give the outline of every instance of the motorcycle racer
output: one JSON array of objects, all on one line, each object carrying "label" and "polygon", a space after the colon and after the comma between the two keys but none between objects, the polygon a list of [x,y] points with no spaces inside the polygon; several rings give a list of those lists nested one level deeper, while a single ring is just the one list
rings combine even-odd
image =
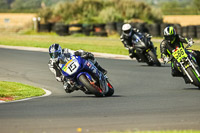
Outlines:
[{"label": "motorcycle racer", "polygon": [[[191,40],[188,40],[188,39],[181,36],[177,34],[176,35],[176,31],[173,26],[169,26],[164,29],[164,40],[160,43],[160,47],[161,57],[163,59],[164,63],[167,63],[169,60],[169,58],[175,48],[176,49],[177,47],[181,48],[180,47],[184,48],[183,43],[185,43],[189,45],[191,47],[193,44],[192,38]],[[175,60],[172,60],[171,63],[171,72],[172,76],[183,76],[179,71],[176,65],[175,64]],[[198,52],[194,51],[192,51],[194,57],[197,59],[199,55],[198,56]],[[188,83],[188,80],[185,76],[184,78],[186,83]],[[189,51],[187,50],[185,51],[189,53]]]},{"label": "motorcycle racer", "polygon": [[[100,66],[94,57],[94,55],[92,53],[81,50],[74,51],[66,48],[62,49],[60,45],[58,44],[53,44],[49,47],[49,51],[50,59],[48,63],[49,68],[51,72],[55,74],[56,81],[63,82],[63,86],[66,92],[66,93],[70,93],[79,88],[80,88],[77,84],[77,83],[69,79],[65,79],[67,78],[63,76],[61,68],[59,66],[60,62],[61,63],[69,61],[65,59],[69,58],[71,54],[72,55],[80,56],[85,59],[90,60],[98,69],[99,70],[105,75],[108,72]],[[89,92],[85,92],[86,94]]]},{"label": "motorcycle racer", "polygon": [[123,46],[128,49],[129,53],[129,57],[132,58],[138,58],[136,55],[133,40],[132,42],[134,34],[141,35],[141,34],[148,38],[150,41],[151,37],[148,33],[144,33],[144,34],[140,32],[137,28],[133,28],[130,24],[126,23],[127,24],[123,24],[122,29],[122,35],[120,37],[121,42],[125,45]]}]

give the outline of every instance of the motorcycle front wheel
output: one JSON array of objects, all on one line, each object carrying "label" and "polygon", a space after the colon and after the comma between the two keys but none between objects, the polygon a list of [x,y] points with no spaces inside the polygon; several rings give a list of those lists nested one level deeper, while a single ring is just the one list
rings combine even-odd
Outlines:
[{"label": "motorcycle front wheel", "polygon": [[197,75],[195,71],[194,71],[192,67],[188,67],[186,70],[192,79],[193,81],[192,85],[193,83],[194,85],[199,87],[200,89],[200,79]]},{"label": "motorcycle front wheel", "polygon": [[85,75],[81,75],[79,78],[79,80],[88,90],[88,91],[92,92],[95,96],[100,97],[104,96],[103,95],[102,90],[97,86],[93,83],[89,81],[87,77]]},{"label": "motorcycle front wheel", "polygon": [[106,92],[105,96],[112,96],[114,93],[114,88],[113,87],[108,80],[108,78],[106,81],[109,89],[107,93]]}]

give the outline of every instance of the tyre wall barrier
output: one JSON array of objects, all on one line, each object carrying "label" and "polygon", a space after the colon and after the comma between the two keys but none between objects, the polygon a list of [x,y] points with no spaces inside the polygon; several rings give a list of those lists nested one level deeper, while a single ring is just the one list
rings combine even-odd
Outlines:
[{"label": "tyre wall barrier", "polygon": [[117,31],[116,22],[111,22],[113,23],[108,23],[105,25],[105,29],[108,35],[112,35],[116,33]]},{"label": "tyre wall barrier", "polygon": [[83,24],[82,27],[82,33],[88,36],[93,32],[93,25],[91,24]]},{"label": "tyre wall barrier", "polygon": [[116,25],[116,29],[118,34],[121,35],[122,33],[122,25],[125,23],[121,22],[117,22]]},{"label": "tyre wall barrier", "polygon": [[[67,25],[62,23],[58,23],[52,24],[53,23],[43,24],[39,24],[38,27],[38,31],[41,32],[48,32],[53,31],[62,36],[78,33],[82,33],[86,35],[106,36],[111,35],[117,33],[120,35],[121,35],[122,31],[123,22],[112,22],[114,23],[100,24],[79,24]],[[150,34],[155,37],[156,36],[158,36],[163,37],[163,33],[164,29],[168,26],[173,26],[178,34],[179,34],[185,37],[198,38],[200,38],[200,25],[190,26],[183,26],[183,27],[179,24],[174,24],[166,23],[156,24],[138,23],[129,23],[131,24],[133,28],[137,28],[138,29],[142,32],[145,32]]]},{"label": "tyre wall barrier", "polygon": [[181,28],[182,30],[182,34],[181,35],[185,37],[192,38],[197,38],[195,37],[199,38],[197,37],[198,33],[198,29],[197,31],[198,26],[185,26]]},{"label": "tyre wall barrier", "polygon": [[151,34],[152,36],[156,37],[160,36],[160,24],[146,24],[146,29],[147,27],[148,31],[147,33]]},{"label": "tyre wall barrier", "polygon": [[179,24],[174,24],[172,25],[175,29],[177,34],[181,35],[182,31],[181,25]]},{"label": "tyre wall barrier", "polygon": [[69,25],[69,34],[73,34],[82,33],[83,29],[82,31],[82,24],[73,24]]},{"label": "tyre wall barrier", "polygon": [[63,36],[69,35],[69,26],[65,24],[61,23],[55,23],[52,28],[52,31],[56,32],[58,35]]},{"label": "tyre wall barrier", "polygon": [[146,26],[146,23],[130,23],[133,28],[137,28],[138,29],[142,32],[149,32]]},{"label": "tyre wall barrier", "polygon": [[196,26],[188,26],[187,37],[192,38],[196,38],[197,36],[196,30]]},{"label": "tyre wall barrier", "polygon": [[93,27],[93,35],[100,36],[107,36],[108,35],[105,29],[105,24],[94,24]]},{"label": "tyre wall barrier", "polygon": [[182,32],[181,33],[182,36],[187,37],[188,35],[188,28],[189,27],[185,26],[181,28]]},{"label": "tyre wall barrier", "polygon": [[41,32],[50,32],[52,29],[52,25],[54,24],[51,23],[47,23],[49,24],[39,24],[38,27],[38,31]]},{"label": "tyre wall barrier", "polygon": [[200,38],[200,25],[197,25],[196,27],[196,31],[197,35],[196,35],[199,40]]}]

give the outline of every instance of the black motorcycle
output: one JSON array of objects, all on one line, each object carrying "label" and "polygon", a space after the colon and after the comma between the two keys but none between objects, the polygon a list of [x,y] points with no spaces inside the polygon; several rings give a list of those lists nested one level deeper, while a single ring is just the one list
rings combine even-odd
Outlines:
[{"label": "black motorcycle", "polygon": [[156,48],[154,47],[152,42],[149,40],[151,39],[146,37],[142,34],[134,34],[132,42],[133,42],[136,55],[136,58],[138,62],[145,62],[150,66],[156,65],[157,66],[161,66],[161,64],[158,59],[157,56],[156,52]]}]

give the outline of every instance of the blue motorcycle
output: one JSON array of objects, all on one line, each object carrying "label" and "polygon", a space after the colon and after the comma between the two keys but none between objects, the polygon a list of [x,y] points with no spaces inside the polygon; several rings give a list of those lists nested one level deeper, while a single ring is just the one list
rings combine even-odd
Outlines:
[{"label": "blue motorcycle", "polygon": [[64,59],[67,61],[63,61],[66,63],[60,64],[60,67],[62,70],[63,75],[68,79],[72,79],[73,81],[77,82],[80,87],[79,86],[78,90],[83,90],[88,92],[91,94],[93,94],[98,97],[107,96],[112,96],[114,93],[114,89],[108,80],[108,79],[109,78],[96,68],[96,66],[91,62],[93,61],[87,60],[85,59],[80,56],[77,56],[73,55],[68,58]]}]

